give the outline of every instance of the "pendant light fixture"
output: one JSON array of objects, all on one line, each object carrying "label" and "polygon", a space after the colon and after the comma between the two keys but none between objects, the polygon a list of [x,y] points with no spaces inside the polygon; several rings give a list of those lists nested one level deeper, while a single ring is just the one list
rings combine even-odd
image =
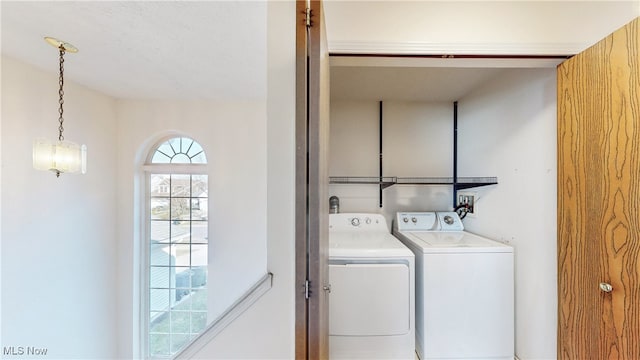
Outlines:
[{"label": "pendant light fixture", "polygon": [[79,145],[73,142],[65,140],[63,135],[64,129],[63,124],[64,120],[63,116],[64,92],[63,88],[64,84],[64,56],[66,52],[73,53],[79,52],[77,48],[70,44],[51,37],[45,37],[45,41],[59,49],[59,98],[58,139],[54,141],[47,139],[36,139],[33,144],[33,167],[38,170],[44,170],[53,171],[58,178],[61,173],[86,173],[86,154],[87,150],[85,145]]}]

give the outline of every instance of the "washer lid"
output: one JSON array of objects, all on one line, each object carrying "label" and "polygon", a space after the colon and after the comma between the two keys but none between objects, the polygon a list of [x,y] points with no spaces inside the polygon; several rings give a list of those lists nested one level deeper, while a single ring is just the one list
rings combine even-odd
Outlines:
[{"label": "washer lid", "polygon": [[431,232],[425,231],[414,231],[412,232],[399,232],[400,236],[409,241],[411,246],[420,249],[425,253],[468,253],[489,252],[493,253],[500,252],[513,252],[513,248],[508,245],[464,231]]},{"label": "washer lid", "polygon": [[392,235],[388,233],[370,232],[336,232],[330,233],[329,240],[329,256],[331,259],[340,258],[386,258],[393,257],[414,258],[413,252]]}]

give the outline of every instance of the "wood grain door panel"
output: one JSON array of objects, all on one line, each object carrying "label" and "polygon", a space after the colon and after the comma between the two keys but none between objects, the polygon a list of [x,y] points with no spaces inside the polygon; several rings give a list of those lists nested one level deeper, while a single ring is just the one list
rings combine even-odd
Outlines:
[{"label": "wood grain door panel", "polygon": [[[558,359],[640,359],[640,54],[640,19],[635,20],[580,54],[562,63],[558,68],[558,320]],[[601,282],[612,284],[613,291],[608,293],[598,289]]]}]

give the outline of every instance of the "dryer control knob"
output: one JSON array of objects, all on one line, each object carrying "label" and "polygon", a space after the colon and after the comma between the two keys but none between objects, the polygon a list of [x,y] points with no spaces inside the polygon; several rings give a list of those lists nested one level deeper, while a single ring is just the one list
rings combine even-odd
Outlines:
[{"label": "dryer control knob", "polygon": [[365,223],[367,224],[371,224],[371,219],[367,217],[366,219],[365,217]]},{"label": "dryer control knob", "polygon": [[358,218],[352,218],[351,220],[351,224],[354,226],[359,226],[360,224],[360,219]]},{"label": "dryer control knob", "polygon": [[416,217],[412,217],[412,219],[411,219],[414,224],[418,223],[417,222],[417,218]]},{"label": "dryer control knob", "polygon": [[403,220],[404,223],[408,223],[409,219],[406,217],[404,217]]}]

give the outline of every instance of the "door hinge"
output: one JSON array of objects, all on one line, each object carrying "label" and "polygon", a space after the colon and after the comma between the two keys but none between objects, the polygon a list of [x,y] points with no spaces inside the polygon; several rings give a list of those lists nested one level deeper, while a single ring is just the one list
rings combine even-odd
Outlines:
[{"label": "door hinge", "polygon": [[304,286],[305,298],[305,299],[309,299],[310,297],[310,282],[309,280],[305,280]]},{"label": "door hinge", "polygon": [[311,27],[312,25],[311,17],[314,15],[312,15],[312,11],[310,8],[306,8],[305,11],[305,22],[307,27]]}]

